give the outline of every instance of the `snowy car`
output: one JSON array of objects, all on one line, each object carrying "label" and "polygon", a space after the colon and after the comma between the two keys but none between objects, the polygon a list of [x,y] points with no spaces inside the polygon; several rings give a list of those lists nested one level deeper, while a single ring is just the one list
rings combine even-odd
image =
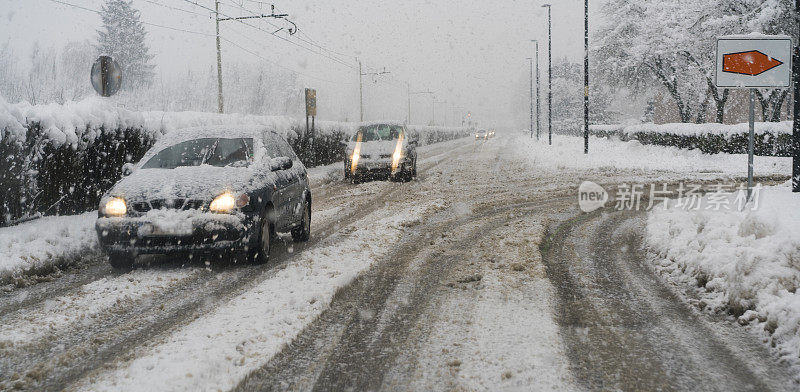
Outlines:
[{"label": "snowy car", "polygon": [[481,139],[485,140],[488,139],[489,135],[487,131],[483,130],[481,130],[477,132],[476,131],[475,138],[476,141]]},{"label": "snowy car", "polygon": [[307,241],[310,235],[311,195],[306,169],[287,142],[276,133],[257,129],[226,128],[193,128],[168,133],[151,148],[137,165],[126,165],[122,172],[127,175],[101,198],[96,229],[101,246],[108,255],[111,265],[116,268],[130,268],[138,255],[174,253],[212,253],[242,256],[255,263],[267,263],[273,238],[277,232],[290,232],[295,241]]},{"label": "snowy car", "polygon": [[380,123],[360,126],[346,143],[344,162],[344,172],[345,178],[351,179],[355,182],[365,178],[388,178],[401,181],[410,181],[417,173],[417,156],[416,147],[418,143],[418,135],[407,130],[405,126],[396,124]]}]

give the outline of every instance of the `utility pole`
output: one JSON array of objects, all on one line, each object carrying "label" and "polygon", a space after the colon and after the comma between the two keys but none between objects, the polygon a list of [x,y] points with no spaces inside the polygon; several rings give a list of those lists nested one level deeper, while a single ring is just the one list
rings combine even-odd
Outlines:
[{"label": "utility pole", "polygon": [[362,69],[362,65],[361,61],[357,59],[359,66],[359,83],[360,105],[360,122],[364,121],[363,99],[363,82],[362,78],[363,76]]},{"label": "utility pole", "polygon": [[530,96],[530,137],[533,138],[533,124],[534,118],[533,109],[534,105],[533,86],[533,58],[527,58],[530,63],[530,86],[529,90]]},{"label": "utility pole", "polygon": [[[436,104],[445,104],[449,102],[445,101],[436,101],[434,96],[433,109],[433,118],[434,126],[436,122],[435,111]],[[446,109],[445,112],[445,127],[446,125],[446,117],[447,119],[446,113]]]},{"label": "utility pole", "polygon": [[545,4],[541,6],[547,8],[548,14],[548,129],[549,145],[552,145],[552,40],[551,17],[551,4]]},{"label": "utility pole", "polygon": [[[297,31],[297,26],[291,21],[287,19],[288,14],[275,14],[275,9],[273,4],[271,8],[272,9],[271,14],[258,14],[250,16],[234,17],[230,17],[226,16],[221,18],[219,9],[220,5],[220,0],[215,0],[215,6],[214,13],[216,25],[216,43],[218,86],[218,112],[223,114],[224,110],[223,88],[222,71],[221,42],[220,29],[220,22],[225,21],[239,21],[249,19],[258,19],[267,18],[282,19],[295,26],[289,29],[289,34],[292,35]],[[206,7],[202,7],[206,9],[210,9]]]},{"label": "utility pole", "polygon": [[215,10],[216,32],[216,40],[218,85],[218,111],[220,114],[224,113],[223,87],[222,74],[221,42],[220,41],[220,28],[219,24],[220,20],[219,15],[219,8],[220,4],[219,0],[215,0]]},{"label": "utility pole", "polygon": [[794,100],[794,113],[793,136],[793,167],[792,176],[793,192],[800,192],[800,0],[795,0],[795,23],[798,28],[798,35],[796,36],[793,66]]},{"label": "utility pole", "polygon": [[[411,121],[411,95],[425,94],[429,94],[433,96],[434,93],[431,91],[423,91],[411,92],[410,90],[408,91],[409,111],[408,115],[409,117],[409,124]],[[409,89],[410,89],[410,83],[409,85]]]},{"label": "utility pole", "polygon": [[532,40],[535,44],[536,73],[536,139],[539,140],[540,138],[540,81],[538,45],[538,40]]},{"label": "utility pole", "polygon": [[363,122],[364,120],[364,116],[363,93],[363,76],[374,75],[382,75],[391,73],[384,68],[384,70],[380,72],[366,73],[362,72],[362,65],[361,61],[357,57],[357,61],[359,65],[359,83],[360,105],[360,121]]},{"label": "utility pole", "polygon": [[584,153],[588,155],[589,147],[589,0],[585,0],[585,45],[584,68],[584,79],[585,83],[584,88],[585,88],[584,95],[584,121],[585,125],[584,130]]},{"label": "utility pole", "polygon": [[410,83],[407,82],[407,106],[408,110],[407,117],[407,122],[405,123],[410,124],[411,122],[411,100],[410,87]]}]

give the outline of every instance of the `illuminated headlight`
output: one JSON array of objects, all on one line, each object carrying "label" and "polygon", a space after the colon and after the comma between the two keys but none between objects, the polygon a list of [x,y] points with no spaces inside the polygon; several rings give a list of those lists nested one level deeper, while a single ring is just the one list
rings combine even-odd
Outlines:
[{"label": "illuminated headlight", "polygon": [[398,152],[400,151],[393,153],[393,160],[395,161],[399,161],[403,156],[402,152]]},{"label": "illuminated headlight", "polygon": [[216,213],[230,213],[235,208],[239,208],[247,206],[249,203],[249,198],[247,194],[243,194],[236,199],[233,194],[229,192],[225,192],[214,199],[209,206],[209,211]]},{"label": "illuminated headlight", "polygon": [[357,163],[358,162],[360,158],[360,154],[359,154],[356,152],[354,152],[352,156],[352,161],[353,163]]},{"label": "illuminated headlight", "polygon": [[117,197],[108,200],[102,210],[103,215],[111,217],[119,217],[127,215],[127,207],[124,199]]}]

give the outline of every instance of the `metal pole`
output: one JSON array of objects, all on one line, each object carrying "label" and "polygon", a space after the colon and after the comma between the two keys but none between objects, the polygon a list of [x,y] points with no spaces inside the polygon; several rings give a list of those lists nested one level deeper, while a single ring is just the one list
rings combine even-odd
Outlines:
[{"label": "metal pole", "polygon": [[221,47],[220,37],[219,18],[219,7],[220,3],[219,0],[215,0],[216,38],[217,61],[218,87],[218,112],[223,114],[224,110],[223,89],[222,70]]},{"label": "metal pole", "polygon": [[533,138],[533,122],[534,118],[533,111],[534,102],[533,89],[533,58],[527,58],[530,62],[530,137]]},{"label": "metal pole", "polygon": [[551,4],[546,4],[542,7],[546,7],[548,11],[548,129],[549,145],[552,145],[552,34],[551,11]]},{"label": "metal pole", "polygon": [[585,46],[584,67],[585,91],[584,98],[584,120],[585,124],[584,131],[584,153],[588,155],[589,147],[589,0],[585,0]]},{"label": "metal pole", "polygon": [[534,40],[535,44],[536,70],[536,137],[538,141],[540,138],[540,76],[539,65],[538,44],[538,40]]},{"label": "metal pole", "polygon": [[755,100],[755,89],[750,88],[749,115],[749,128],[748,151],[748,176],[747,201],[749,202],[751,198],[753,185],[753,167],[754,161],[753,157],[754,153],[754,128],[755,114],[754,110]]},{"label": "metal pole", "polygon": [[407,83],[407,89],[408,107],[408,111],[407,124],[410,124],[411,122],[411,100],[410,83]]},{"label": "metal pole", "polygon": [[364,120],[363,96],[363,92],[362,67],[360,60],[358,60],[359,66],[359,82],[360,104],[360,121],[363,122]]},{"label": "metal pole", "polygon": [[793,192],[800,192],[800,0],[795,0],[795,16],[798,29],[798,33],[796,37],[793,68],[794,98],[794,113],[793,136],[793,169],[792,173],[793,183]]}]

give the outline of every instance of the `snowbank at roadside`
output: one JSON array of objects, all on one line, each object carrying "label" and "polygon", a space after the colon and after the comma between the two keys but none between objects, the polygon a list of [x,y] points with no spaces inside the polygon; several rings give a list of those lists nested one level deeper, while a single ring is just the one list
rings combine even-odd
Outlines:
[{"label": "snowbank at roadside", "polygon": [[[113,99],[94,97],[75,102],[71,101],[61,104],[32,105],[27,102],[10,104],[0,95],[0,141],[24,141],[29,123],[38,123],[49,141],[57,147],[64,145],[77,145],[91,141],[99,135],[101,129],[109,130],[120,129],[143,129],[147,135],[157,138],[161,135],[177,129],[205,126],[259,126],[276,132],[287,138],[296,138],[295,129],[305,129],[305,122],[301,119],[284,116],[265,116],[234,113],[226,114],[203,112],[170,112],[156,111],[134,112],[118,106]],[[329,121],[317,121],[315,125],[317,136],[341,131],[351,135],[360,124]],[[408,126],[421,134],[421,142],[425,143],[429,135],[439,133],[453,134],[466,132],[466,128],[419,126],[419,125]]]},{"label": "snowbank at roadside", "polygon": [[97,217],[97,212],[91,212],[80,215],[72,216],[48,217],[10,227],[0,228],[0,283],[7,283],[15,277],[40,273],[46,273],[84,257],[91,251],[97,249],[97,236],[94,229],[94,224]]},{"label": "snowbank at roadside", "polygon": [[787,361],[800,365],[800,294],[797,290],[800,285],[800,194],[793,194],[788,183],[781,186],[763,188],[759,195],[757,207],[739,211],[735,208],[715,210],[707,195],[699,211],[676,208],[651,210],[647,223],[646,244],[653,257],[657,269],[671,281],[693,292],[695,306],[717,312],[729,312],[737,316],[740,324],[749,325]]},{"label": "snowbank at roadside", "polygon": [[[593,169],[602,167],[619,169],[660,171],[678,173],[713,173],[745,177],[747,168],[747,156],[742,154],[705,154],[697,150],[686,150],[675,147],[644,145],[637,141],[623,141],[613,138],[590,137],[589,146],[591,152],[587,155],[583,154],[584,142],[582,137],[553,135],[553,146],[548,145],[546,135],[540,141],[521,135],[514,138],[511,148],[513,152],[526,158],[529,163],[537,168],[560,169]],[[754,170],[756,176],[785,175],[791,173],[791,158],[773,157],[756,157]]]}]

